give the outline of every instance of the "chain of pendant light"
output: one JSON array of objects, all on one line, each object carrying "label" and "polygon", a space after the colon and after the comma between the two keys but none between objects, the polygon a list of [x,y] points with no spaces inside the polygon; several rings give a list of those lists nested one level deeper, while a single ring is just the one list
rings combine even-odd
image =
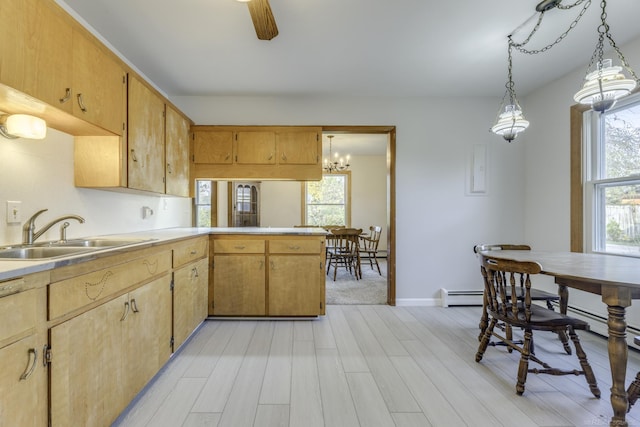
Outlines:
[{"label": "chain of pendant light", "polygon": [[[623,66],[630,74],[635,81],[640,85],[640,80],[633,69],[631,68],[626,59],[614,41],[609,31],[610,27],[606,21],[607,16],[606,9],[606,0],[601,0],[601,23],[598,27],[598,41],[593,54],[587,67],[587,71],[591,69],[596,64],[601,64],[604,56],[604,40],[605,36],[616,53]],[[599,76],[602,76],[602,66],[598,66]]]},{"label": "chain of pendant light", "polygon": [[[572,29],[576,27],[578,23],[584,15],[591,4],[593,0],[579,0],[572,4],[564,6],[560,3],[559,3],[554,7],[559,9],[568,10],[583,3],[585,3],[582,9],[576,18],[572,22],[567,30],[565,31],[553,42],[540,49],[527,49],[523,48],[528,44],[532,37],[538,30],[542,22],[545,12],[543,11],[539,13],[539,16],[536,24],[525,40],[519,43],[515,43],[512,38],[513,33],[508,36],[510,46],[522,53],[533,55],[545,52],[561,42],[569,33]],[[607,3],[604,0],[603,3]]]}]

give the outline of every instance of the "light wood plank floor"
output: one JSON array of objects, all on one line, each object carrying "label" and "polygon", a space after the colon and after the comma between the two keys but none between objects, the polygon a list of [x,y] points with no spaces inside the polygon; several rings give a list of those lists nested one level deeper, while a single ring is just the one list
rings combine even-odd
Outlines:
[{"label": "light wood plank floor", "polygon": [[[604,397],[598,400],[592,396],[583,377],[565,376],[529,375],[524,396],[516,396],[515,388],[518,354],[510,354],[502,347],[489,347],[482,362],[475,363],[480,307],[394,307],[375,305],[327,306],[327,316],[314,320],[207,320],[113,425],[118,427],[273,426],[305,427],[446,426],[583,426],[608,425],[611,414],[609,399],[610,381],[606,339],[583,331],[580,336]],[[536,333],[536,352],[540,357],[561,366],[578,366],[576,357],[566,355],[554,334]],[[630,350],[627,378],[629,382],[640,368],[640,354]],[[629,425],[640,425],[640,402],[628,415]]]}]

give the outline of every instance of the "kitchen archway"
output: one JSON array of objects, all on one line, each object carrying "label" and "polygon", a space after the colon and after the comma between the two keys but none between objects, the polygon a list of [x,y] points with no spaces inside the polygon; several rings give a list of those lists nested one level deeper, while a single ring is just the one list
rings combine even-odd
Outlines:
[{"label": "kitchen archway", "polygon": [[396,260],[395,249],[396,245],[395,238],[396,234],[395,217],[396,219],[395,204],[396,197],[395,188],[395,178],[396,126],[333,126],[327,125],[322,127],[323,133],[346,134],[384,134],[388,135],[387,142],[387,189],[386,194],[387,222],[386,226],[387,232],[387,304],[395,307],[396,297]]}]

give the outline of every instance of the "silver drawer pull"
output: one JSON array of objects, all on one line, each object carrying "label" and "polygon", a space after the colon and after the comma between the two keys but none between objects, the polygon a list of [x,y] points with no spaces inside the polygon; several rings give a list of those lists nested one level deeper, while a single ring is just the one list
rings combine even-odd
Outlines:
[{"label": "silver drawer pull", "polygon": [[247,247],[245,246],[234,246],[234,248],[239,250],[243,250]]},{"label": "silver drawer pull", "polygon": [[192,250],[190,253],[190,255],[196,255],[197,253],[197,251],[196,250]]},{"label": "silver drawer pull", "polygon": [[28,362],[31,358],[31,354],[33,354],[33,361],[31,365],[27,364],[27,368],[26,368],[24,373],[21,375],[19,380],[22,381],[28,379],[33,373],[35,369],[37,360],[37,353],[36,349],[32,348],[31,347],[28,351]]},{"label": "silver drawer pull", "polygon": [[290,245],[289,248],[291,250],[299,250],[302,248],[299,246],[294,246]]}]

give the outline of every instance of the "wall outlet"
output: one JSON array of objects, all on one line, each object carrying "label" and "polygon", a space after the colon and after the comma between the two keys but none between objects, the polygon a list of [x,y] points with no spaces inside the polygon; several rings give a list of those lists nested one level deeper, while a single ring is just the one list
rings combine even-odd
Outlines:
[{"label": "wall outlet", "polygon": [[22,219],[21,201],[7,201],[6,216],[6,220],[7,224],[21,223]]}]

